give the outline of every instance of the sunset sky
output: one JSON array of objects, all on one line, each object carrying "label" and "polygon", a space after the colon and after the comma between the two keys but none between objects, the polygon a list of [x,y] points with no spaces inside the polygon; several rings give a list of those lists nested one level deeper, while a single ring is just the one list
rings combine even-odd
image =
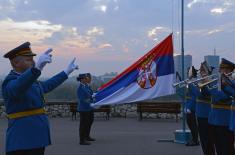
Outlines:
[{"label": "sunset sky", "polygon": [[[7,75],[11,67],[7,59],[1,58],[6,52],[26,41],[30,41],[32,50],[39,54],[49,48],[53,48],[53,62],[47,66],[43,71],[43,76],[50,76],[64,69],[71,59],[76,56],[80,70],[74,73],[75,75],[81,72],[90,72],[94,75],[101,75],[108,71],[121,72],[172,32],[174,33],[174,43],[175,53],[180,53],[180,32],[180,6],[181,0],[0,0],[0,75]],[[185,54],[191,54],[193,57],[193,62],[197,67],[202,60],[204,55],[213,54],[214,48],[216,48],[217,54],[234,62],[235,62],[235,39],[233,38],[235,34],[235,0],[185,0]]]}]

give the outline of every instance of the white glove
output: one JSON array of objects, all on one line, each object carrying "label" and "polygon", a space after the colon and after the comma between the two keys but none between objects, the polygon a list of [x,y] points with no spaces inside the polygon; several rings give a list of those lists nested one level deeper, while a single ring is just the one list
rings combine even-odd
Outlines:
[{"label": "white glove", "polygon": [[186,109],[186,113],[189,114],[191,113],[191,110],[190,109]]},{"label": "white glove", "polygon": [[234,72],[231,76],[232,79],[235,79],[235,74]]},{"label": "white glove", "polygon": [[96,105],[95,103],[91,103],[90,106],[95,109],[98,109],[102,106],[100,105]]},{"label": "white glove", "polygon": [[188,74],[188,78],[191,78],[193,74],[192,69],[192,65],[189,69]]},{"label": "white glove", "polygon": [[95,97],[97,93],[93,93],[92,96],[92,98],[96,98]]},{"label": "white glove", "polygon": [[36,68],[42,71],[42,70],[47,63],[51,63],[52,61],[52,57],[51,59],[52,55],[50,54],[52,51],[51,47],[50,49],[49,49],[45,52],[39,56],[38,60],[35,65],[35,69]]},{"label": "white glove", "polygon": [[76,69],[78,69],[78,65],[74,63],[76,59],[77,58],[74,58],[67,67],[64,71],[64,72],[68,75],[74,71]]}]

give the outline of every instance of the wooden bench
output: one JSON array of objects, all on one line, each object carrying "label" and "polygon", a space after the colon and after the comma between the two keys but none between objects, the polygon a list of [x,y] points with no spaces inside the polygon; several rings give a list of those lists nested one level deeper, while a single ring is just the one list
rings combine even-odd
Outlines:
[{"label": "wooden bench", "polygon": [[[106,114],[105,117],[106,120],[109,120],[111,111],[111,107],[107,105],[105,106],[101,106],[100,108],[92,110],[96,113],[97,112],[102,112]],[[73,103],[71,104],[70,105],[70,111],[72,114],[72,120],[75,119],[76,121],[77,113],[77,103]]]},{"label": "wooden bench", "polygon": [[172,113],[176,115],[176,122],[178,122],[178,115],[181,111],[181,104],[178,102],[146,102],[142,101],[144,102],[138,102],[137,105],[138,120],[142,121],[143,117],[142,113],[146,112],[147,113]]},{"label": "wooden bench", "polygon": [[105,117],[106,120],[109,120],[111,111],[111,107],[109,105],[106,105],[102,106],[99,108],[98,109],[94,109],[94,112],[104,112],[106,114]]},{"label": "wooden bench", "polygon": [[77,103],[73,103],[71,104],[70,105],[70,111],[72,114],[71,116],[73,121],[74,118],[76,121],[77,115]]}]

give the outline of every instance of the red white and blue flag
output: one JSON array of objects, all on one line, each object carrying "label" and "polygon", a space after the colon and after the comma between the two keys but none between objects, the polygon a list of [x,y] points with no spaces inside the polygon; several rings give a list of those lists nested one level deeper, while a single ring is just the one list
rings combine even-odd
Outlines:
[{"label": "red white and blue flag", "polygon": [[96,103],[92,106],[96,107],[97,106],[119,104],[130,103],[143,100],[156,98],[162,96],[169,95],[174,93],[174,89],[172,85],[174,81],[174,68],[173,49],[172,34],[171,34],[146,54],[142,57],[136,62],[120,74],[107,83],[101,86],[99,90],[95,96]]}]

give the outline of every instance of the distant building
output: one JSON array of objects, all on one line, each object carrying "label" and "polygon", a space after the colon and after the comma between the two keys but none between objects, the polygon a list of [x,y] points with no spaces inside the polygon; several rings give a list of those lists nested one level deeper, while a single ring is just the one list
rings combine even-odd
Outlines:
[{"label": "distant building", "polygon": [[99,76],[100,79],[105,83],[109,81],[118,75],[118,73],[116,72],[112,72],[110,73],[106,73],[103,75]]},{"label": "distant building", "polygon": [[219,65],[220,57],[216,55],[206,55],[208,56],[204,56],[204,60],[208,62],[207,63],[211,66],[215,68],[213,71],[213,73],[218,73],[219,67]]},{"label": "distant building", "polygon": [[[174,60],[175,72],[178,72],[182,78],[182,59],[181,55],[176,55],[175,57],[174,55]],[[187,71],[190,66],[192,66],[192,56],[190,55],[184,55],[184,78],[187,78]]]}]

